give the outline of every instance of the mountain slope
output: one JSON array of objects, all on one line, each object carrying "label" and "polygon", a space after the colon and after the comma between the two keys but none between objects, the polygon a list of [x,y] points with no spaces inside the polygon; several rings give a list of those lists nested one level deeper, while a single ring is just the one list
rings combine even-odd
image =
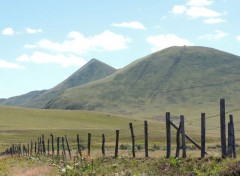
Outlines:
[{"label": "mountain slope", "polygon": [[124,114],[139,113],[148,113],[153,114],[162,110],[170,110],[176,108],[182,109],[183,107],[188,110],[188,106],[195,107],[210,107],[210,105],[217,105],[220,98],[224,97],[232,103],[232,107],[236,103],[240,103],[240,99],[236,96],[240,91],[240,57],[224,52],[210,48],[202,47],[185,47],[171,47],[158,52],[154,53],[136,61],[123,69],[104,79],[88,84],[72,88],[67,90],[47,104],[44,108],[73,109],[83,109],[103,111],[107,111]]},{"label": "mountain slope", "polygon": [[105,77],[112,74],[116,71],[116,69],[102,62],[95,59],[92,59],[85,65],[61,83],[49,90],[45,91],[37,91],[31,92],[21,96],[13,97],[9,99],[4,101],[4,105],[19,106],[30,107],[39,108],[43,108],[47,102],[48,102],[62,93],[66,89],[85,84]]}]

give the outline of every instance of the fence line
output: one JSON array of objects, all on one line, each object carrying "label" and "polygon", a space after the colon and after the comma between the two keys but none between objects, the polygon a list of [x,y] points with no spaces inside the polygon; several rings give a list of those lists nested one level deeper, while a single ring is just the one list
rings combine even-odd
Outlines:
[{"label": "fence line", "polygon": [[[77,152],[76,152],[79,157],[82,157],[82,150],[84,150],[81,139],[78,133],[76,136],[76,144],[70,144],[69,140],[67,135],[63,136],[55,136],[55,139],[53,134],[50,134],[50,139],[44,139],[47,137],[43,134],[38,137],[36,143],[31,140],[30,144],[12,144],[1,154],[16,155],[20,156],[45,155],[58,156],[62,155],[63,158],[67,159],[68,156],[71,160],[72,154],[72,150],[71,146],[77,146]],[[200,145],[192,138],[186,133],[185,128],[186,123],[183,115],[180,116],[180,122],[178,127],[171,119],[170,112],[166,112],[166,158],[170,158],[172,149],[171,146],[172,138],[171,127],[176,130],[176,153],[175,157],[179,157],[179,153],[182,149],[182,157],[185,158],[187,157],[187,147],[186,143],[185,138],[193,144],[196,148],[200,150],[200,157],[204,158],[207,153],[206,148],[206,130],[213,130],[213,128],[211,129],[206,128],[206,122],[211,116],[206,117],[204,112],[201,115],[201,127],[199,131],[200,139]],[[129,136],[125,137],[121,137],[121,131],[117,129],[114,138],[114,134],[106,136],[106,134],[102,134],[102,143],[101,148],[102,152],[102,156],[105,156],[106,152],[105,148],[106,142],[113,142],[115,139],[115,147],[114,158],[118,157],[120,147],[119,146],[119,142],[125,140],[129,140],[131,143],[132,157],[135,158],[136,156],[136,152],[135,150],[137,146],[135,140],[140,138],[144,141],[144,145],[145,157],[148,158],[149,156],[149,131],[153,132],[157,130],[153,130],[151,131],[146,120],[141,126],[143,133],[140,135],[135,135],[134,130],[141,125],[135,125],[133,123],[129,123]],[[232,115],[229,116],[228,129],[226,132],[226,115],[231,111],[225,112],[225,100],[221,98],[220,103],[220,127],[216,127],[216,129],[220,129],[221,144],[222,154],[222,158],[231,157],[236,158],[236,148],[235,133],[233,117]],[[87,153],[90,158],[91,152],[92,137],[91,133],[87,133]],[[65,147],[66,147],[68,154],[66,154]],[[227,146],[226,139],[228,139],[228,144]],[[57,148],[56,153],[55,151],[55,147]],[[239,122],[234,124],[239,124]]]}]

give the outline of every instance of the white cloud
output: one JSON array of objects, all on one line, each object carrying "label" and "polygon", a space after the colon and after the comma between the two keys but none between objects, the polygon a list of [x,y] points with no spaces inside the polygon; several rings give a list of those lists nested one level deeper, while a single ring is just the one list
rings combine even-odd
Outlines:
[{"label": "white cloud", "polygon": [[238,37],[237,35],[237,40],[240,41],[240,34]]},{"label": "white cloud", "polygon": [[11,36],[15,34],[14,30],[12,29],[14,28],[8,27],[6,29],[5,27],[2,31],[2,35],[4,35]]},{"label": "white cloud", "polygon": [[182,14],[186,12],[187,8],[183,5],[175,5],[172,10],[173,13],[176,14]]},{"label": "white cloud", "polygon": [[210,19],[205,19],[204,22],[209,24],[213,24],[225,22],[226,20],[219,18],[208,18]]},{"label": "white cloud", "polygon": [[131,28],[136,29],[145,30],[146,28],[143,24],[137,21],[130,21],[132,22],[127,22],[117,23],[113,23],[112,26],[116,27],[120,27]]},{"label": "white cloud", "polygon": [[22,55],[19,57],[17,59],[18,62],[31,62],[41,64],[59,64],[64,67],[75,66],[79,67],[83,66],[86,62],[85,60],[81,58],[74,55],[68,54],[69,55],[63,54],[51,54],[40,52],[35,52],[31,55],[27,55],[27,54]]},{"label": "white cloud", "polygon": [[182,5],[177,5],[173,6],[172,11],[173,14],[180,15],[184,15],[190,18],[191,19],[203,18],[205,23],[210,24],[214,24],[219,23],[227,21],[221,18],[226,12],[223,12],[221,13],[214,10],[210,7],[213,3],[215,1],[209,0],[189,0],[186,4]]},{"label": "white cloud", "polygon": [[[68,38],[64,41],[60,43],[59,42],[55,42],[45,39],[41,40],[35,45],[40,48],[46,49],[57,52],[68,52],[77,54],[81,54],[88,51],[92,50],[103,51],[113,51],[125,49],[127,48],[127,43],[131,41],[132,40],[119,34],[114,33],[110,31],[106,31],[98,35],[97,35],[86,37],[82,34],[78,32],[73,31],[68,34]],[[28,47],[32,45],[27,45],[27,47]]]},{"label": "white cloud", "polygon": [[149,36],[146,41],[153,45],[152,51],[162,50],[163,49],[172,46],[181,46],[185,45],[189,46],[194,45],[191,42],[186,39],[182,38],[179,37],[174,34],[162,34],[164,35]]},{"label": "white cloud", "polygon": [[42,31],[42,29],[36,29],[30,28],[26,28],[26,32],[30,34],[41,33]]},{"label": "white cloud", "polygon": [[205,7],[191,7],[187,10],[186,15],[187,15],[192,18],[197,18],[202,17],[209,18],[218,17],[222,15],[220,13]]},{"label": "white cloud", "polygon": [[210,34],[208,34],[198,37],[200,39],[209,40],[213,40],[217,41],[224,38],[228,36],[229,34],[220,30],[215,30],[214,33]]},{"label": "white cloud", "polygon": [[15,69],[23,69],[24,67],[18,64],[11,62],[10,62],[0,59],[0,68]]},{"label": "white cloud", "polygon": [[187,4],[187,5],[192,6],[209,6],[214,2],[211,0],[190,0]]}]

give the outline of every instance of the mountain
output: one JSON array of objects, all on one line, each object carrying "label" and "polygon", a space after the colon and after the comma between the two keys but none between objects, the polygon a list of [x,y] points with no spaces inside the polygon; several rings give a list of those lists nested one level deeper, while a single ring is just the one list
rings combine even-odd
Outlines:
[{"label": "mountain", "polygon": [[209,109],[213,107],[218,107],[219,98],[226,98],[230,105],[228,106],[233,107],[240,103],[240,98],[238,97],[240,90],[240,57],[235,55],[211,48],[192,46],[184,46],[182,47],[171,47],[154,53],[140,59],[132,63],[126,67],[103,79],[97,81],[67,89],[47,103],[45,108],[58,109],[81,109],[103,111],[124,114],[137,114],[144,115],[155,114],[161,112],[181,110],[183,112],[194,111],[194,107],[198,112],[205,108]]},{"label": "mountain", "polygon": [[16,106],[21,106],[35,108],[42,108],[50,101],[55,98],[66,90],[66,89],[85,84],[93,81],[98,80],[112,74],[116,71],[116,69],[96,59],[92,59],[85,65],[65,80],[51,89],[49,90],[39,91],[35,91],[19,96],[10,98],[1,103],[5,105]]},{"label": "mountain", "polygon": [[2,98],[0,100],[0,104],[6,101],[6,99]]},{"label": "mountain", "polygon": [[24,106],[26,103],[31,101],[35,99],[45,92],[46,92],[46,90],[42,90],[40,91],[32,91],[28,93],[18,96],[13,97],[6,99],[5,99],[2,101],[0,101],[0,104],[4,105],[13,106]]}]

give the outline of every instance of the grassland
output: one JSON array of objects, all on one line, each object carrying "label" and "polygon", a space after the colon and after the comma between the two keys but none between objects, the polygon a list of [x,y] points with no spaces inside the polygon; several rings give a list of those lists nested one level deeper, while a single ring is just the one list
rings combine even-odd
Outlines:
[{"label": "grassland", "polygon": [[[45,133],[45,139],[49,138],[51,133],[54,134],[54,137],[68,135],[72,152],[76,154],[76,135],[80,134],[82,144],[86,146],[87,141],[87,133],[92,133],[92,147],[91,158],[87,157],[86,150],[83,151],[83,156],[87,158],[82,165],[73,169],[69,170],[67,174],[60,172],[59,168],[48,165],[54,164],[53,160],[43,157],[27,157],[22,158],[14,157],[0,158],[0,175],[32,175],[29,173],[40,173],[44,175],[73,175],[80,172],[83,175],[113,175],[117,173],[120,175],[140,175],[144,173],[147,175],[158,175],[158,173],[163,173],[160,175],[188,175],[192,173],[195,175],[227,175],[235,172],[239,173],[239,170],[231,168],[238,165],[238,161],[234,160],[224,160],[220,159],[220,148],[216,148],[220,145],[219,134],[219,116],[213,117],[207,119],[207,152],[210,154],[206,160],[197,160],[201,153],[193,147],[190,143],[186,144],[189,146],[187,153],[188,159],[173,159],[168,160],[164,159],[165,153],[165,113],[156,113],[156,119],[149,117],[145,118],[134,116],[119,116],[107,113],[82,111],[62,110],[31,109],[1,106],[0,109],[0,145],[2,150],[14,143],[29,144],[31,140],[36,141],[38,136]],[[200,144],[200,113],[195,116],[186,116],[186,132],[195,140]],[[149,130],[149,154],[150,158],[148,160],[144,159],[144,153],[143,146],[144,142],[143,125],[143,120],[148,120]],[[133,160],[131,159],[131,142],[129,126],[130,121],[133,124],[136,140],[139,149],[136,154],[137,158]],[[120,147],[125,149],[119,151],[119,157],[114,160],[115,130],[120,128]],[[104,132],[106,136],[106,158],[101,158],[101,136]],[[62,169],[74,165],[74,161],[69,161],[60,163]],[[173,143],[172,156],[174,156],[175,150],[175,131],[172,129],[172,139]],[[239,138],[238,131],[240,130],[238,123],[235,126],[238,144]],[[215,115],[218,109],[217,104],[215,110],[209,111],[209,115]],[[176,123],[178,122],[178,117],[175,113],[171,119]],[[184,112],[191,114],[194,110]],[[232,113],[236,116],[239,112],[237,111]],[[238,118],[234,118],[236,122],[239,122]],[[94,167],[92,170],[92,158]],[[237,147],[237,154],[240,154]],[[175,112],[179,110],[175,108]]]},{"label": "grassland", "polygon": [[[131,118],[104,113],[81,111],[53,110],[30,109],[9,107],[0,107],[0,119],[1,123],[0,128],[0,143],[1,147],[9,146],[10,144],[17,143],[29,143],[31,140],[36,141],[38,136],[45,134],[46,138],[50,137],[51,132],[55,137],[60,136],[68,135],[70,142],[76,144],[76,135],[80,134],[81,141],[86,144],[87,133],[92,133],[93,146],[99,146],[101,142],[101,138],[102,134],[106,134],[106,140],[109,145],[113,145],[115,138],[115,130],[118,129],[120,130],[120,140],[125,141],[130,141],[130,136],[129,123],[132,122],[135,127],[135,131],[137,138],[137,140],[142,141],[143,139],[143,119]],[[158,136],[164,131],[159,129],[163,129],[163,124],[159,123],[153,119],[149,120],[150,131],[150,135],[152,132],[152,138],[159,142],[162,137]]]},{"label": "grassland", "polygon": [[[130,146],[131,144],[131,138],[129,126],[130,121],[133,124],[136,142],[137,145],[144,145],[144,138],[143,121],[148,120],[149,138],[150,148],[157,145],[164,149],[166,144],[165,139],[166,139],[165,122],[165,112],[160,112],[153,117],[140,118],[136,116],[119,116],[107,113],[82,111],[61,110],[30,109],[26,108],[6,107],[2,106],[0,109],[0,145],[2,149],[12,144],[20,143],[25,144],[29,144],[31,140],[36,141],[38,137],[44,134],[46,139],[50,138],[50,134],[54,134],[55,139],[58,135],[60,137],[66,134],[69,138],[70,144],[73,148],[76,148],[76,137],[79,133],[82,144],[86,146],[87,142],[87,133],[92,133],[92,147],[99,150],[101,146],[102,134],[105,134],[106,138],[106,147],[113,148],[115,144],[115,130],[120,129],[120,144]],[[210,113],[206,112],[207,120],[206,130],[207,140],[207,146],[216,146],[220,144],[220,139],[219,116],[209,117],[212,115],[217,115],[217,104],[215,110]],[[200,143],[200,113],[196,113],[195,116],[186,115],[185,123],[186,133],[190,135],[194,140]],[[239,125],[240,121],[237,117],[239,111],[231,112],[234,116],[236,136],[236,142],[238,145],[240,138],[238,132],[240,129]],[[173,114],[171,118],[176,125],[179,121],[179,116],[183,112],[179,111],[179,115]],[[172,135],[173,147],[175,144],[175,130],[172,128]],[[225,108],[227,112],[230,108]],[[191,110],[187,113],[190,113],[194,110]],[[189,142],[188,145],[192,146]]]}]

